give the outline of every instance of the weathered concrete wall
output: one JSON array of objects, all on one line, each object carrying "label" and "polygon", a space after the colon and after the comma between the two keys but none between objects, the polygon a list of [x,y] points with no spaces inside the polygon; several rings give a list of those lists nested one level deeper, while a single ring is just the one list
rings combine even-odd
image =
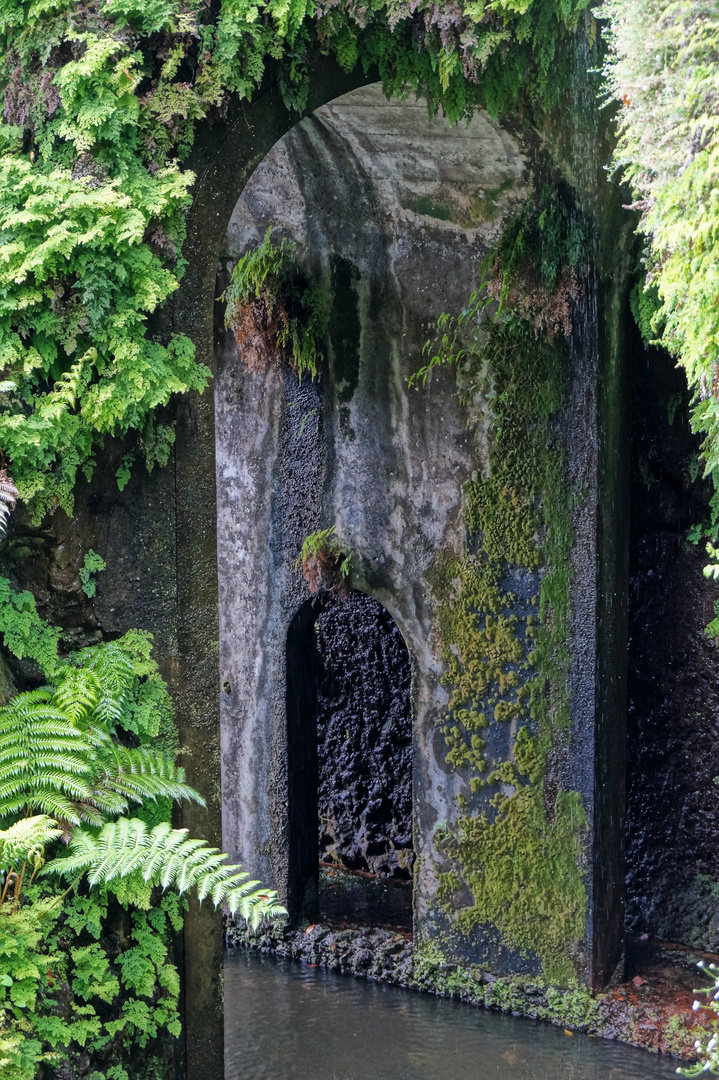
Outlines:
[{"label": "weathered concrete wall", "polygon": [[[492,414],[485,391],[461,406],[454,372],[435,371],[430,392],[407,391],[406,378],[420,366],[422,345],[442,310],[460,311],[479,279],[479,264],[519,206],[550,174],[540,151],[482,115],[460,129],[428,121],[423,105],[387,104],[375,87],[334,102],[297,126],[272,150],[247,185],[230,222],[222,257],[222,281],[239,255],[259,241],[269,225],[297,242],[302,269],[331,298],[327,353],[319,381],[300,384],[281,358],[262,371],[248,370],[231,335],[224,335],[217,354],[216,406],[222,708],[223,821],[225,845],[294,902],[302,892],[292,880],[287,803],[286,635],[292,619],[310,594],[295,563],[305,535],[333,523],[353,560],[351,585],[377,598],[397,621],[413,658],[414,764],[415,927],[421,941],[438,943],[449,955],[481,957],[493,970],[540,972],[540,955],[504,942],[496,926],[459,927],[441,885],[451,866],[437,844],[438,831],[467,827],[467,813],[489,813],[492,793],[513,790],[505,784],[474,789],[468,769],[448,764],[445,736],[447,702],[437,601],[431,581],[441,560],[466,556],[465,483],[489,475]],[[571,736],[550,758],[545,794],[551,830],[557,792],[575,791],[587,820],[580,861],[587,916],[570,961],[580,979],[601,982],[618,959],[617,934],[604,913],[593,923],[595,892],[618,874],[611,838],[595,814],[599,653],[597,620],[602,606],[597,577],[600,488],[598,444],[601,352],[596,279],[588,280],[571,339],[566,409],[546,431],[569,462],[562,483],[573,493],[572,608],[570,688]],[[507,577],[502,588],[524,598],[516,609],[525,621],[542,574]],[[489,760],[512,760],[515,727],[488,725]],[[621,828],[620,790],[608,773],[601,782],[618,813],[607,826]],[[455,899],[458,914],[472,906],[467,886]],[[617,387],[608,379],[607,400]]]},{"label": "weathered concrete wall", "polygon": [[[352,584],[376,597],[398,622],[415,662],[416,791],[420,794],[415,842],[420,860],[435,821],[449,816],[462,780],[445,774],[428,747],[437,736],[435,713],[446,693],[439,685],[441,669],[431,645],[433,625],[429,594],[421,582],[440,549],[462,545],[461,482],[473,474],[473,445],[451,376],[441,374],[431,395],[407,393],[405,380],[419,364],[426,326],[444,307],[460,307],[502,219],[523,195],[524,160],[514,141],[482,117],[463,134],[462,150],[447,151],[448,127],[428,125],[423,105],[388,108],[374,89],[351,103],[334,105],[299,126],[270,154],[247,188],[228,231],[228,260],[263,233],[270,219],[302,243],[305,264],[334,287],[327,362],[319,383],[298,385],[291,373],[278,367],[260,374],[246,371],[231,337],[218,357],[216,389],[222,678],[239,690],[223,697],[224,844],[284,890],[287,886],[285,795],[285,642],[290,619],[309,594],[295,562],[305,536],[321,525],[334,523],[353,556]],[[490,221],[470,228],[402,208],[399,195],[419,171],[417,157],[424,161],[425,191],[441,172],[439,163],[460,173],[453,194],[457,200],[514,182]],[[365,150],[348,135],[338,116],[364,133]],[[383,191],[373,186],[374,170],[386,179]],[[476,175],[475,161],[487,160],[487,173]],[[385,227],[388,217],[397,223],[394,237]]]}]

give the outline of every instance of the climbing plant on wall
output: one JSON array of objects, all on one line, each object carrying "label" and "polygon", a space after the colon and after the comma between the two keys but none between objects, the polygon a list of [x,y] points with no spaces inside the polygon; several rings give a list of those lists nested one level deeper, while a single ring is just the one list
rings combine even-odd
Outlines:
[{"label": "climbing plant on wall", "polygon": [[[483,396],[493,414],[488,472],[465,485],[465,523],[470,541],[461,555],[440,555],[431,575],[449,699],[442,725],[449,763],[464,779],[456,824],[437,827],[436,847],[445,864],[439,875],[438,899],[456,929],[469,936],[477,927],[490,928],[507,948],[539,957],[545,977],[555,984],[570,985],[577,979],[572,960],[580,954],[585,928],[587,899],[583,876],[588,819],[581,793],[561,787],[554,762],[572,738],[569,706],[570,556],[574,538],[564,447],[550,424],[565,406],[568,363],[566,337],[571,333],[573,309],[583,294],[588,266],[588,229],[565,190],[546,188],[509,223],[485,264],[486,281],[461,314],[440,318],[441,337],[424,348],[427,361],[410,382],[426,384],[433,369],[442,363],[456,366],[462,397],[474,401]],[[510,752],[502,761],[489,752],[501,730]],[[521,580],[525,586],[516,592],[506,582]]]},{"label": "climbing plant on wall", "polygon": [[494,113],[522,100],[550,103],[558,94],[558,43],[575,25],[588,0],[496,0],[491,5],[417,2],[355,4],[232,0],[211,4],[202,0],[0,0],[0,87],[3,95],[0,159],[0,443],[22,497],[36,519],[58,505],[70,510],[77,471],[90,474],[105,436],[133,434],[135,451],[149,466],[166,461],[175,434],[155,413],[173,394],[203,389],[208,377],[186,336],[166,332],[150,320],[177,288],[184,269],[182,242],[194,175],[188,165],[197,124],[222,120],[233,98],[250,98],[272,67],[289,108],[303,109],[311,65],[320,53],[332,54],[344,69],[376,66],[388,94],[420,93],[455,121],[481,103]]}]

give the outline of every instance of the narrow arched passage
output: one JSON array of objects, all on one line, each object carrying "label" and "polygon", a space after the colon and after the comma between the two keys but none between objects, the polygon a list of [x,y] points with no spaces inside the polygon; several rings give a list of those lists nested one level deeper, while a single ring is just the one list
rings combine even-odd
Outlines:
[{"label": "narrow arched passage", "polygon": [[306,601],[292,619],[287,638],[287,749],[289,858],[288,905],[294,919],[322,916],[350,922],[383,922],[411,924],[411,879],[414,856],[412,840],[412,747],[411,662],[407,647],[393,618],[375,599],[355,590],[343,594],[324,594]]}]

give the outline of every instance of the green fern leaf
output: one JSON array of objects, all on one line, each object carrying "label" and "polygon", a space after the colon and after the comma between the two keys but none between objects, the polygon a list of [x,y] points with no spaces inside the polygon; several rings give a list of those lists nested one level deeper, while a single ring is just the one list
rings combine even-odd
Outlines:
[{"label": "green fern leaf", "polygon": [[184,830],[174,830],[164,822],[151,829],[141,820],[124,818],[105,824],[96,834],[80,828],[76,830],[70,842],[68,856],[54,860],[43,868],[42,873],[71,877],[86,873],[90,885],[106,884],[139,871],[145,881],[167,888],[175,887],[181,894],[195,887],[200,900],[210,895],[215,906],[224,903],[232,914],[238,912],[255,927],[265,918],[272,918],[286,913],[275,891],[264,889],[259,881],[251,880],[239,865],[227,864],[225,855],[203,841],[189,838]]},{"label": "green fern leaf", "polygon": [[15,823],[6,830],[0,830],[0,873],[18,866],[27,860],[36,866],[42,859],[45,846],[59,837],[60,833],[56,822],[46,815],[38,815],[29,818],[25,818]]}]

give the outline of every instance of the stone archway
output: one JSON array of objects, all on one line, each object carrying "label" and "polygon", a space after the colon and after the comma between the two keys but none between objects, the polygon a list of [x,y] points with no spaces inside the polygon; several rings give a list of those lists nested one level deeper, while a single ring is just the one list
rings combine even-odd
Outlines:
[{"label": "stone archway", "polygon": [[[207,810],[188,805],[182,808],[182,825],[220,846],[222,842],[222,801],[220,791],[220,731],[217,652],[219,634],[217,600],[217,514],[214,496],[215,428],[212,392],[183,398],[174,404],[177,435],[174,456],[175,485],[176,643],[175,659],[166,672],[176,705],[181,744],[188,749],[185,764],[189,781],[207,792]],[[194,150],[187,164],[197,175],[183,252],[189,265],[173,303],[162,316],[158,331],[184,332],[194,342],[198,359],[214,370],[214,316],[218,254],[233,209],[249,176],[274,143],[299,120],[282,102],[278,71],[269,71],[263,88],[249,101],[233,102],[225,119],[198,127]],[[219,1080],[224,1075],[223,1008],[221,975],[223,940],[221,915],[192,901],[185,922],[180,960],[184,972],[183,999],[193,1001],[192,1010],[185,1010],[185,1066],[188,1080]],[[377,80],[375,71],[344,73],[334,60],[322,56],[311,74],[307,113],[354,87]]]},{"label": "stone archway", "polygon": [[[379,350],[359,356],[359,371],[348,382],[335,355],[321,384],[300,383],[288,368],[232,382],[238,361],[213,314],[218,257],[233,208],[253,169],[294,122],[273,86],[197,148],[198,184],[186,249],[191,263],[174,307],[173,329],[190,333],[202,357],[216,369],[220,451],[219,581],[231,587],[220,597],[225,844],[269,883],[286,891],[288,881],[285,674],[285,640],[289,621],[308,595],[293,566],[304,535],[335,520],[353,553],[353,585],[375,596],[398,622],[420,672],[413,691],[417,738],[415,792],[422,877],[416,889],[416,913],[424,935],[447,934],[443,913],[436,908],[437,867],[425,856],[435,824],[449,818],[467,779],[445,765],[444,740],[437,723],[444,699],[426,578],[438,551],[460,551],[465,541],[461,512],[462,484],[473,477],[473,459],[453,379],[441,378],[431,397],[408,403],[403,380],[416,367],[415,358],[395,346],[388,364]],[[574,339],[571,396],[561,429],[570,451],[573,484],[583,508],[571,565],[577,581],[570,691],[574,741],[557,766],[581,792],[591,823],[586,869],[588,912],[585,937],[576,951],[582,979],[600,987],[614,968],[620,944],[622,772],[622,637],[622,519],[612,517],[622,489],[621,330],[613,305],[622,295],[624,266],[606,285],[598,315],[592,290],[583,324]],[[211,489],[215,450],[215,416],[209,395],[179,403],[176,456],[178,665],[173,686],[178,696],[182,743],[191,750],[188,779],[218,775],[220,764],[217,708],[217,516]],[[217,1020],[220,935],[216,918],[193,907],[186,925],[186,988],[194,1003],[187,1030],[189,1076],[221,1076]],[[347,76],[328,63],[314,74],[311,109],[373,79]],[[219,787],[206,815],[190,809],[185,823],[219,841]],[[523,958],[490,944],[490,962],[503,970],[538,971],[537,957]],[[334,288],[360,295],[344,254],[334,265]],[[508,208],[501,200],[488,232],[497,237]],[[466,295],[467,277],[456,267],[445,278]],[[443,220],[434,206],[416,204],[417,217]],[[401,317],[392,328],[396,344],[405,332]],[[414,343],[420,340],[421,316],[412,330]],[[480,933],[469,949],[486,947]]]},{"label": "stone archway", "polygon": [[465,778],[445,764],[445,741],[438,722],[445,695],[436,645],[433,602],[427,576],[439,555],[463,550],[463,485],[472,475],[488,433],[481,405],[472,418],[459,399],[453,370],[438,371],[430,393],[408,393],[407,379],[420,364],[423,340],[443,309],[461,310],[494,237],[526,196],[528,163],[519,139],[483,114],[463,129],[452,129],[441,118],[431,124],[422,103],[388,103],[376,86],[343,95],[294,127],[257,167],[235,208],[221,253],[222,275],[272,227],[296,242],[302,273],[328,297],[328,324],[320,378],[299,380],[283,355],[249,369],[232,334],[218,325],[215,381],[221,672],[229,689],[222,694],[223,837],[226,848],[300,910],[305,903],[303,888],[295,886],[287,769],[286,636],[293,620],[310,594],[296,561],[306,536],[333,523],[351,555],[350,585],[378,600],[397,624],[413,657],[415,849],[422,869],[415,882],[415,910],[422,932],[432,935],[437,882],[433,843],[434,824],[451,819]]}]

